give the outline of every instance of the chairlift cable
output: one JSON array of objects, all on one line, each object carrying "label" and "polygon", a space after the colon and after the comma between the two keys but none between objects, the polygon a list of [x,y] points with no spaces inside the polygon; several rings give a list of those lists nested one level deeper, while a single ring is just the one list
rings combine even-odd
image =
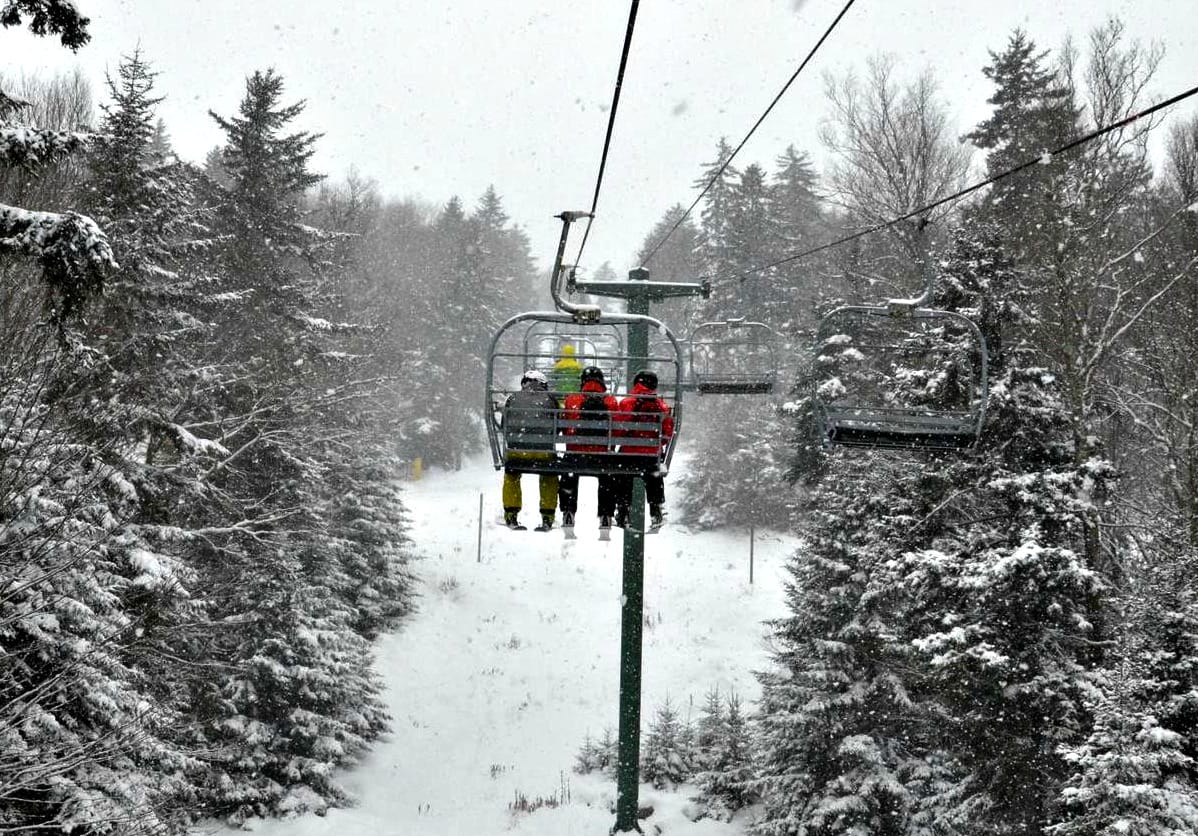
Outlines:
[{"label": "chairlift cable", "polygon": [[738,145],[712,176],[685,212],[653,247],[643,262],[646,267],[660,249],[693,211],[705,195],[724,172],[811,60],[856,0],[849,0],[809,52],[789,79],[784,85]]},{"label": "chairlift cable", "polygon": [[620,60],[599,168],[592,203],[581,243],[574,264],[580,264],[597,207],[613,132],[625,71],[627,64],[639,4],[639,0],[632,0],[629,15],[624,43]]},{"label": "chairlift cable", "polygon": [[774,268],[876,233],[923,214],[948,203],[954,202],[974,192],[1034,166],[1047,163],[1053,158],[1109,133],[1178,103],[1198,93],[1198,85],[1186,91],[1146,109],[1106,126],[1097,129],[1060,147],[958,191],[952,194],[900,216],[838,239],[758,267],[738,273],[728,273],[707,278],[712,281],[735,277],[742,283],[755,275]]}]

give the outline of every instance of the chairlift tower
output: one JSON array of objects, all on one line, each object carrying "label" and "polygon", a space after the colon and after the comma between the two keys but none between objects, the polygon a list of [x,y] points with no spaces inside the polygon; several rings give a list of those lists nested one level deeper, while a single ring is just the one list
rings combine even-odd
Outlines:
[{"label": "chairlift tower", "polygon": [[[622,610],[620,663],[616,822],[612,833],[639,832],[638,814],[643,610],[645,511],[645,489],[643,479],[638,475],[634,479],[629,519],[624,535],[622,581]],[[629,281],[580,282],[575,280],[572,270],[566,289],[596,296],[626,299],[629,314],[649,317],[651,304],[674,298],[710,295],[710,283],[650,282],[648,270],[642,267],[629,271]],[[647,323],[639,322],[629,326],[628,333],[626,380],[631,381],[638,370],[636,358],[648,356],[649,338]]]}]

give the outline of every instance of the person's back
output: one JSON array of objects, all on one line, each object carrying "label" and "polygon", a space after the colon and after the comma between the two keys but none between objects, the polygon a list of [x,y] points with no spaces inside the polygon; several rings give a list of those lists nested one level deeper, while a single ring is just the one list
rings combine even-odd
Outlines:
[{"label": "person's back", "polygon": [[544,374],[534,369],[528,369],[520,380],[521,389],[505,399],[503,411],[503,429],[506,443],[505,468],[502,493],[505,525],[515,530],[524,530],[518,519],[524,500],[520,483],[521,473],[533,470],[539,473],[541,523],[536,530],[543,532],[552,529],[557,503],[559,480],[557,473],[547,472],[543,469],[555,460],[555,415],[558,410],[558,401],[548,390],[548,382]]},{"label": "person's back", "polygon": [[[566,422],[585,422],[587,426],[567,426],[566,435],[578,440],[567,442],[566,449],[571,452],[600,453],[612,451],[610,431],[620,406],[614,396],[607,394],[602,378],[583,380],[580,391],[569,395],[565,399],[563,416]],[[595,437],[592,443],[580,443],[589,437]]]},{"label": "person's back", "polygon": [[523,389],[508,396],[504,408],[504,428],[508,449],[515,451],[551,451],[554,446],[554,419],[558,406],[556,398],[547,391],[538,389]]},{"label": "person's back", "polygon": [[579,392],[581,387],[580,379],[583,368],[576,356],[576,350],[574,345],[568,343],[563,345],[558,359],[554,364],[549,374],[551,389],[561,396]]},{"label": "person's back", "polygon": [[622,422],[637,424],[658,424],[656,429],[645,427],[625,429],[620,434],[633,442],[621,444],[621,453],[630,455],[659,456],[673,434],[674,422],[669,405],[658,395],[655,388],[649,388],[638,376],[631,393],[620,401],[619,408]]},{"label": "person's back", "polygon": [[[564,403],[563,418],[565,422],[566,453],[562,461],[563,465],[592,466],[597,458],[607,464],[613,460],[599,454],[614,454],[613,439],[619,404],[615,397],[607,393],[603,371],[596,367],[587,367],[580,375],[580,391],[567,395]],[[600,538],[606,539],[616,507],[617,477],[601,474],[598,478],[598,513],[600,520]],[[563,514],[563,528],[571,537],[578,498],[578,472],[569,472],[562,476],[560,497]]]},{"label": "person's back", "polygon": [[[657,530],[663,524],[664,510],[664,480],[660,468],[662,455],[674,431],[674,422],[669,405],[657,395],[658,377],[653,371],[646,369],[635,374],[631,393],[620,402],[620,419],[627,427],[621,431],[624,441],[619,448],[621,454],[643,480],[650,511],[651,530]],[[629,520],[633,480],[633,476],[624,476],[617,489],[618,518],[623,526]],[[655,424],[655,427],[630,427],[639,424]]]}]

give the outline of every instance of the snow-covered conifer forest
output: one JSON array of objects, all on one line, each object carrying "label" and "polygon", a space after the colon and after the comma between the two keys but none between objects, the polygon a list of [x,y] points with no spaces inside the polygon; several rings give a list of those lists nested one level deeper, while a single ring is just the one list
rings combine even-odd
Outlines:
[{"label": "snow-covered conifer forest", "polygon": [[[650,833],[771,836],[1180,836],[1198,833],[1198,114],[1192,99],[1057,155],[1046,152],[1153,105],[1162,52],[1109,18],[1056,45],[1018,28],[992,33],[984,115],[959,136],[957,103],[942,97],[936,72],[878,51],[824,75],[819,147],[782,146],[763,163],[732,155],[735,137],[715,138],[695,185],[712,184],[694,213],[668,207],[628,261],[652,260],[655,281],[716,277],[709,298],[668,301],[652,312],[682,335],[701,323],[745,316],[780,333],[783,385],[766,397],[689,396],[663,531],[648,539],[647,677],[640,762]],[[278,69],[247,67],[242,93],[207,112],[223,139],[201,160],[176,152],[154,55],[134,46],[101,78],[0,68],[0,834],[175,834],[198,828],[251,826],[282,833],[600,833],[614,793],[619,551],[596,543],[586,486],[578,542],[497,527],[500,479],[484,452],[484,376],[491,335],[514,313],[548,307],[548,263],[504,201],[502,180],[479,194],[394,198],[367,175],[326,176],[313,163],[324,134],[299,127],[308,95]],[[966,453],[829,447],[820,442],[812,345],[821,318],[837,307],[912,295],[930,254],[934,307],[976,322],[989,349],[989,392],[981,440]],[[92,35],[83,2],[0,0],[0,41],[17,29],[85,51]],[[960,394],[954,371],[895,366],[871,381],[886,397],[936,405]],[[887,222],[1037,157],[1041,163],[897,225]],[[759,577],[746,587],[742,550],[750,529],[761,539]],[[877,232],[790,262],[787,257],[877,225]],[[476,789],[536,773],[510,797]],[[863,385],[846,352],[837,387]],[[935,335],[944,354],[968,352],[948,330]],[[478,491],[488,494],[475,561]],[[594,278],[618,278],[608,263],[588,266]],[[497,739],[531,763],[484,748]],[[525,475],[525,516],[537,488]]]}]

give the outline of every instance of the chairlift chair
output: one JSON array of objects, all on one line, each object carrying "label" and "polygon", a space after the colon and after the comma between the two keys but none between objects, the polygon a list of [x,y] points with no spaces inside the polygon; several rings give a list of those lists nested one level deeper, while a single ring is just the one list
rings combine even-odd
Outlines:
[{"label": "chairlift chair", "polygon": [[[658,446],[662,452],[658,470],[667,473],[682,424],[683,355],[679,342],[664,324],[652,317],[634,314],[606,314],[597,306],[571,303],[562,298],[560,288],[565,269],[562,261],[571,222],[590,216],[584,212],[562,212],[558,217],[564,222],[549,287],[558,312],[526,312],[510,318],[493,337],[487,359],[485,403],[489,444],[495,468],[524,473],[604,476],[642,472],[643,458],[622,453],[619,448],[634,431],[636,447]],[[661,417],[655,413],[614,413],[590,414],[584,409],[575,414],[564,407],[566,392],[548,397],[539,405],[518,408],[509,400],[519,389],[525,370],[551,367],[559,355],[559,343],[529,335],[556,336],[565,334],[581,345],[596,346],[596,354],[583,360],[613,373],[605,375],[608,394],[619,398],[619,382],[625,368],[649,369],[658,373],[658,396],[669,406],[674,420],[674,433],[664,439]],[[640,327],[664,338],[640,357],[629,354],[629,328]],[[572,448],[586,446],[585,453]]]},{"label": "chairlift chair", "polygon": [[694,329],[688,341],[691,385],[701,394],[737,394],[741,395],[768,394],[776,389],[778,377],[779,335],[764,323],[749,321],[741,318],[702,323]]},{"label": "chairlift chair", "polygon": [[984,338],[974,321],[959,313],[929,309],[886,306],[845,306],[828,313],[819,324],[813,376],[815,414],[826,443],[848,446],[900,449],[959,450],[973,447],[981,434],[988,392],[988,354]]},{"label": "chairlift chair", "polygon": [[[622,474],[641,470],[643,463],[627,464],[631,457],[619,452],[629,433],[639,430],[636,446],[661,445],[663,453],[659,471],[667,473],[682,423],[682,349],[675,337],[655,318],[624,314],[604,314],[600,323],[579,323],[569,314],[553,312],[526,312],[510,318],[494,336],[488,356],[486,397],[488,438],[494,467],[524,473],[570,473],[596,476]],[[508,398],[520,389],[520,379],[527,368],[542,369],[557,358],[558,345],[553,343],[531,352],[524,338],[530,324],[538,328],[547,325],[567,326],[583,336],[589,328],[625,331],[630,325],[646,325],[667,337],[643,356],[632,357],[625,351],[603,357],[614,364],[654,370],[659,377],[658,395],[670,408],[674,421],[674,434],[668,439],[663,439],[660,419],[626,413],[568,416],[564,404],[565,393],[551,393],[557,407],[518,411],[509,405]],[[572,452],[567,447],[581,445],[601,449],[595,452]],[[625,395],[608,382],[607,393],[619,399]]]}]

